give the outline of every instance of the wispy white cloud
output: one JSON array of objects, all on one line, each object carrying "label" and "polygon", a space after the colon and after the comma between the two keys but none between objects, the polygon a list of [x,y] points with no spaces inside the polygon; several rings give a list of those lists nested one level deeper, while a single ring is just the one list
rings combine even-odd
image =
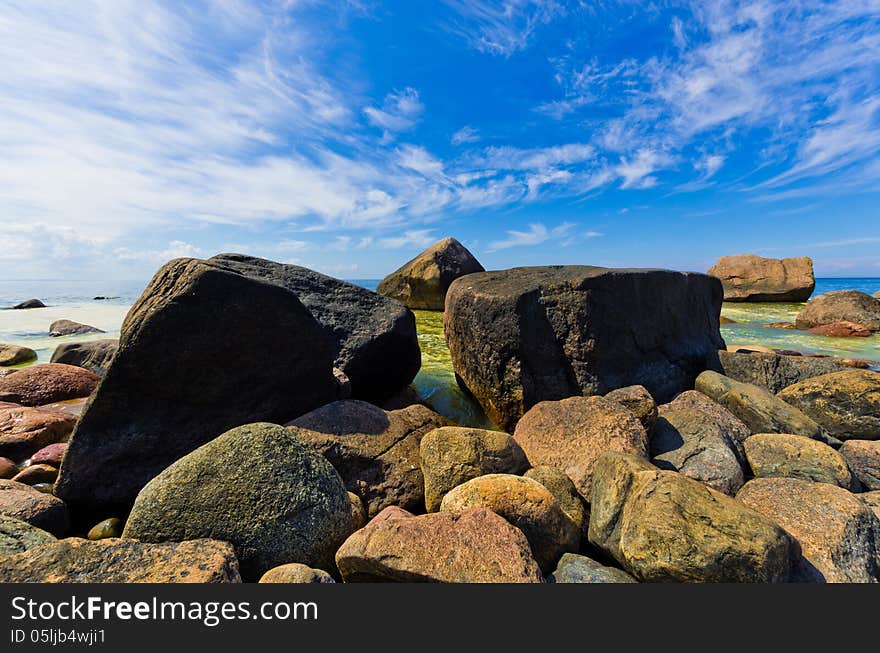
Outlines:
[{"label": "wispy white cloud", "polygon": [[484,0],[477,2],[466,0],[442,0],[456,15],[447,26],[449,31],[464,39],[472,47],[480,51],[501,56],[509,56],[529,46],[536,29],[566,14],[563,3],[552,0]]},{"label": "wispy white cloud", "polygon": [[489,243],[488,252],[494,252],[514,247],[539,245],[553,239],[561,239],[569,235],[576,225],[572,223],[565,222],[549,230],[543,223],[531,223],[527,231],[515,230],[507,230],[505,239],[491,242]]},{"label": "wispy white cloud", "polygon": [[453,134],[450,140],[452,144],[457,146],[463,144],[476,142],[480,140],[480,136],[478,131],[472,127],[468,126],[464,126]]},{"label": "wispy white cloud", "polygon": [[383,130],[385,141],[391,141],[396,133],[413,129],[417,123],[424,109],[423,105],[420,100],[418,91],[410,86],[401,91],[396,91],[387,95],[381,108],[370,106],[365,107],[363,111],[370,124]]}]

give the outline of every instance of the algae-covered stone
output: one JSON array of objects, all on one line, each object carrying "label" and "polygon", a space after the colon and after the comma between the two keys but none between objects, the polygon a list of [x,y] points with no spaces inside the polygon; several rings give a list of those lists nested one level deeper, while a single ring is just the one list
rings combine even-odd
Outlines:
[{"label": "algae-covered stone", "polygon": [[619,404],[603,397],[572,397],[558,401],[548,401],[537,404],[520,420],[514,433],[514,439],[523,448],[531,465],[549,465],[563,470],[571,479],[582,496],[589,498],[592,470],[595,461],[606,451],[617,451],[646,457],[648,452],[648,441],[645,429],[634,414]]},{"label": "algae-covered stone", "polygon": [[851,439],[880,440],[880,372],[865,370],[847,370],[811,378],[786,388],[776,396],[810,417],[834,436],[842,440]]},{"label": "algae-covered stone", "polygon": [[736,496],[741,502],[776,522],[800,543],[805,561],[799,570],[799,580],[834,582],[878,582],[880,578],[880,521],[869,507],[860,497],[834,485],[791,478],[757,478],[747,483]]},{"label": "algae-covered stone", "polygon": [[344,582],[374,582],[378,581],[476,583],[542,583],[543,579],[525,535],[502,517],[485,508],[476,508],[460,513],[433,513],[417,516],[395,507],[389,507],[377,515],[367,526],[351,535],[336,553],[336,562]]},{"label": "algae-covered stone", "polygon": [[472,508],[485,507],[503,517],[526,535],[535,558],[544,573],[549,573],[563,553],[577,551],[581,535],[580,524],[576,524],[561,508],[552,493],[540,483],[528,478],[507,474],[490,474],[470,480],[448,492],[443,499],[440,512],[460,513]]},{"label": "algae-covered stone", "polygon": [[312,568],[300,563],[288,563],[269,570],[259,579],[258,583],[285,584],[331,584],[335,582],[331,575],[322,570]]},{"label": "algae-covered stone", "polygon": [[87,535],[87,539],[94,541],[109,538],[117,538],[121,536],[124,528],[124,522],[119,518],[109,518],[100,522],[91,528]]},{"label": "algae-covered stone", "polygon": [[228,543],[208,539],[158,544],[115,538],[93,541],[77,538],[69,538],[31,548],[26,551],[4,558],[0,568],[0,582],[11,583],[31,582],[46,583],[203,583],[240,582],[241,578],[233,547]]},{"label": "algae-covered stone", "polygon": [[555,571],[546,580],[551,583],[637,583],[634,578],[622,570],[614,567],[606,566],[586,556],[566,552],[561,558]]},{"label": "algae-covered stone", "polygon": [[880,441],[848,440],[839,448],[839,453],[846,461],[853,473],[867,490],[875,491],[880,490]]},{"label": "algae-covered stone", "polygon": [[589,533],[590,542],[618,561],[630,574],[643,581],[709,582],[779,582],[787,580],[800,557],[800,551],[796,541],[772,521],[734,499],[678,473],[658,470],[640,457],[612,452],[604,455],[597,461],[594,472]]},{"label": "algae-covered stone", "polygon": [[658,415],[658,411],[656,403],[647,389],[640,385],[633,385],[611,391],[605,395],[606,398],[621,404],[635,414],[646,430],[649,434],[656,421]]},{"label": "algae-covered stone", "polygon": [[339,545],[351,531],[351,511],[349,498],[341,478],[326,459],[312,451],[294,429],[259,422],[232,429],[174,463],[146,485],[137,497],[122,536],[149,542],[179,541],[208,538],[230,542],[235,547],[244,579],[255,580],[269,569],[284,563],[297,562],[320,568],[328,568]]},{"label": "algae-covered stone", "polygon": [[755,434],[745,441],[745,453],[749,464],[755,477],[786,477],[833,484],[855,492],[859,486],[842,455],[826,444],[803,436],[784,434]]},{"label": "algae-covered stone", "polygon": [[370,517],[391,504],[410,510],[419,510],[424,504],[425,483],[419,460],[420,442],[425,434],[449,422],[423,405],[413,405],[396,411],[386,411],[366,402],[355,400],[344,400],[325,405],[289,423],[310,448],[326,457],[339,473],[349,490],[361,497]]},{"label": "algae-covered stone", "polygon": [[705,371],[696,379],[696,390],[706,395],[726,408],[748,426],[752,433],[791,433],[824,441],[828,443],[835,441],[823,428],[807,415],[764,389],[754,385],[739,382],[712,371]]},{"label": "algae-covered stone", "polygon": [[427,433],[421,441],[420,450],[421,466],[425,481],[425,507],[430,512],[438,511],[444,495],[457,486],[474,478],[488,474],[519,474],[529,467],[524,452],[511,436],[503,432],[461,427],[442,427]]},{"label": "algae-covered stone", "polygon": [[562,509],[578,527],[581,532],[585,537],[588,524],[589,514],[583,498],[579,493],[570,478],[558,468],[543,465],[532,468],[525,472],[524,477],[537,481],[547,488],[556,499]]},{"label": "algae-covered stone", "polygon": [[0,556],[13,554],[22,552],[33,547],[55,541],[56,539],[53,535],[22,520],[6,515],[0,514]]}]

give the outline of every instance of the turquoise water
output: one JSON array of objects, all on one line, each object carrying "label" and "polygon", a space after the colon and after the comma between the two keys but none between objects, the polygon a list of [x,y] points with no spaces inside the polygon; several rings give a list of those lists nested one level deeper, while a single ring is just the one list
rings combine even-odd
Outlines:
[{"label": "turquoise water", "polygon": [[[118,336],[120,327],[128,310],[146,285],[146,281],[98,281],[43,280],[39,281],[0,281],[0,307],[7,307],[29,298],[38,298],[48,305],[45,309],[20,311],[0,310],[0,343],[25,345],[37,351],[39,362],[47,362],[56,346],[66,341],[84,341]],[[759,346],[880,361],[880,335],[864,338],[829,338],[796,331],[769,328],[761,326],[773,322],[792,322],[803,304],[745,304],[725,303],[721,314],[738,323],[722,326],[722,334],[728,345]],[[416,317],[422,354],[422,368],[414,382],[416,388],[440,413],[461,424],[483,427],[491,426],[478,405],[461,391],[456,384],[443,334],[441,313],[416,311]],[[857,289],[871,294],[880,289],[880,278],[818,279],[815,294],[844,289]],[[69,319],[99,327],[108,333],[52,338],[48,336],[49,323],[58,319]],[[379,280],[351,280],[359,285],[374,290]],[[94,301],[93,296],[115,297],[105,301]]]}]

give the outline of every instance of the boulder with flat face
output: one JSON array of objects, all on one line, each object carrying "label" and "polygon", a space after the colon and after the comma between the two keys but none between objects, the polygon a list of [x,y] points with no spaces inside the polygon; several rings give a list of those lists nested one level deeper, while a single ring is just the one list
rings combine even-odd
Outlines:
[{"label": "boulder with flat face", "polygon": [[762,387],[775,394],[789,386],[812,377],[839,371],[850,369],[834,358],[823,358],[807,356],[797,356],[760,352],[736,352],[720,351],[719,356],[724,375],[738,381]]},{"label": "boulder with flat face", "polygon": [[114,538],[93,541],[77,538],[69,538],[37,546],[5,558],[0,566],[0,582],[11,583],[31,582],[52,583],[205,583],[240,582],[239,568],[232,545],[215,540],[201,539],[177,543],[153,544]]},{"label": "boulder with flat face", "polygon": [[485,271],[483,267],[476,259],[460,242],[453,238],[446,238],[433,245],[382,280],[377,289],[378,294],[396,299],[412,309],[440,311],[444,310],[446,293],[450,285],[455,279],[468,274]]},{"label": "boulder with flat face", "polygon": [[420,444],[425,434],[448,423],[444,418],[422,405],[413,405],[396,411],[386,411],[366,402],[355,400],[343,400],[329,404],[304,415],[288,424],[311,449],[323,455],[339,473],[349,490],[361,498],[369,516],[373,516],[387,506],[394,505],[410,510],[421,510],[425,500],[425,482],[420,463]]},{"label": "boulder with flat face", "polygon": [[723,348],[719,320],[722,293],[719,281],[705,275],[658,270],[612,269],[582,266],[529,267],[472,274],[454,281],[447,294],[444,328],[453,366],[461,385],[474,395],[494,423],[509,433],[523,414],[538,402],[585,395],[601,395],[624,386],[643,385],[658,402],[668,401],[679,392],[692,388],[695,377],[704,369],[718,369],[718,349]]},{"label": "boulder with flat face", "polygon": [[842,440],[851,439],[880,440],[880,372],[852,369],[811,378],[786,388],[776,396],[810,417],[834,436]]},{"label": "boulder with flat face", "polygon": [[380,513],[363,528],[351,535],[339,549],[336,555],[337,566],[345,582],[375,582],[379,581],[416,582],[494,583],[542,583],[543,578],[524,534],[502,517],[483,507],[473,508],[461,513],[440,512],[417,516],[395,507],[388,507]]},{"label": "boulder with flat face", "polygon": [[339,368],[351,381],[351,397],[381,403],[411,383],[421,366],[421,354],[417,337],[414,314],[401,303],[355,285],[299,266],[284,264],[239,254],[222,254],[209,259],[210,263],[225,267],[248,277],[278,285],[293,293],[314,316],[332,342],[335,367]]},{"label": "boulder with flat face", "polygon": [[61,363],[81,367],[89,370],[98,375],[103,377],[118,347],[118,341],[113,338],[80,343],[63,343],[56,348],[51,358],[51,363]]},{"label": "boulder with flat face", "polygon": [[802,436],[786,434],[755,434],[746,440],[744,447],[747,460],[755,477],[776,477],[797,478],[836,485],[851,491],[858,491],[859,484],[842,455],[824,443]]},{"label": "boulder with flat face", "polygon": [[643,459],[626,454],[607,453],[598,461],[594,472],[589,533],[590,542],[615,559],[631,574],[641,581],[706,582],[785,582],[800,559],[800,549],[795,539],[768,518],[728,496],[675,472],[658,470]]},{"label": "boulder with flat face", "polygon": [[724,290],[724,300],[734,302],[804,302],[809,298],[815,287],[812,259],[807,257],[778,259],[766,258],[751,254],[741,254],[721,257],[713,267],[709,269],[708,274],[721,280]]},{"label": "boulder with flat face", "polygon": [[873,332],[880,332],[880,301],[863,292],[852,290],[844,290],[825,293],[814,298],[798,313],[795,323],[798,329],[810,329],[839,322],[849,322],[863,327]]},{"label": "boulder with flat face", "polygon": [[748,482],[737,495],[738,500],[777,523],[800,543],[805,561],[797,570],[798,579],[816,582],[880,582],[880,522],[867,503],[863,502],[860,497],[834,485],[793,478],[758,478]]},{"label": "boulder with flat face", "polygon": [[256,580],[268,570],[282,564],[296,562],[323,569],[331,568],[334,552],[352,530],[351,504],[342,479],[326,459],[312,451],[295,430],[261,422],[233,429],[197,449],[165,469],[140,492],[124,528],[123,537],[149,542],[179,542],[192,539],[209,538],[231,543],[235,548],[244,580]]},{"label": "boulder with flat face", "polygon": [[[337,387],[333,377],[333,345],[322,327],[294,294],[280,286],[254,279],[210,262],[193,259],[175,259],[161,268],[125,318],[115,358],[77,425],[60,471],[55,492],[91,522],[111,514],[125,514],[141,488],[168,465],[231,428],[258,421],[282,423],[334,399]],[[64,366],[91,375],[83,368]]]}]

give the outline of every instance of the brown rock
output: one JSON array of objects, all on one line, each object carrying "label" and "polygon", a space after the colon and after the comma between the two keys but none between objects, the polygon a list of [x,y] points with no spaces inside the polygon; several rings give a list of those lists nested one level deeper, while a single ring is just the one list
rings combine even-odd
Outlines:
[{"label": "brown rock", "polygon": [[594,472],[589,533],[589,541],[618,561],[628,572],[643,581],[704,582],[779,582],[787,580],[801,555],[797,543],[773,522],[732,498],[678,473],[658,470],[643,459],[630,455],[611,452],[597,460]]},{"label": "brown rock", "polygon": [[12,407],[8,408],[0,408],[0,455],[19,461],[24,460],[48,445],[60,442],[68,437],[76,424],[76,416],[57,411],[28,407]]},{"label": "brown rock", "polygon": [[310,448],[324,455],[339,473],[349,490],[361,497],[370,517],[391,504],[407,509],[420,510],[424,503],[424,477],[420,468],[419,449],[422,437],[430,431],[447,423],[444,418],[421,405],[415,405],[396,411],[385,411],[369,403],[357,400],[344,400],[325,405],[289,423]]},{"label": "brown rock", "polygon": [[377,287],[378,294],[396,299],[412,309],[440,311],[444,310],[446,293],[451,283],[459,277],[476,272],[483,272],[484,268],[476,259],[460,242],[453,238],[444,238],[383,279]]},{"label": "brown rock", "polygon": [[755,477],[787,477],[832,484],[851,491],[857,491],[859,485],[850,470],[845,460],[837,451],[825,444],[803,436],[784,434],[755,434],[745,441],[745,453],[749,464]]},{"label": "brown rock", "polygon": [[880,522],[868,506],[859,496],[833,485],[792,478],[759,478],[748,482],[736,496],[741,502],[776,522],[800,542],[806,563],[799,570],[800,580],[834,582],[877,582],[880,577]]},{"label": "brown rock", "polygon": [[871,491],[859,495],[859,497],[874,513],[876,517],[880,520],[880,491]]},{"label": "brown rock", "polygon": [[777,397],[806,414],[835,437],[842,439],[880,439],[880,373],[867,370],[848,370],[811,378],[782,390]]},{"label": "brown rock", "polygon": [[490,474],[469,480],[448,492],[442,500],[441,512],[461,513],[473,508],[484,507],[503,517],[523,532],[528,540],[534,557],[545,574],[550,573],[564,552],[577,552],[581,534],[580,526],[563,511],[551,492],[536,480],[509,474]]},{"label": "brown rock", "polygon": [[519,474],[529,467],[525,454],[511,436],[503,432],[461,427],[442,427],[431,431],[422,439],[420,447],[420,462],[425,481],[425,505],[428,512],[434,512],[440,509],[441,502],[446,493],[469,480],[488,474]]},{"label": "brown rock", "polygon": [[40,464],[46,464],[55,467],[59,467],[67,448],[67,443],[54,443],[42,448],[31,456],[30,461],[31,465]]},{"label": "brown rock", "polygon": [[861,440],[848,440],[839,448],[839,453],[846,461],[853,473],[868,491],[880,491],[880,440],[871,441]]},{"label": "brown rock", "polygon": [[814,298],[800,311],[796,318],[796,326],[800,329],[808,329],[843,321],[857,324],[873,332],[880,331],[880,302],[863,292],[852,290],[844,290],[825,293]]},{"label": "brown rock", "polygon": [[10,479],[18,473],[18,468],[14,462],[8,458],[0,457],[0,479]]},{"label": "brown rock", "polygon": [[795,330],[797,329],[796,325],[790,322],[777,322],[761,325],[766,328],[771,328],[789,330]]},{"label": "brown rock", "polygon": [[395,507],[389,507],[377,515],[367,526],[351,535],[336,553],[337,566],[345,582],[374,581],[485,583],[539,583],[544,581],[524,534],[501,517],[486,508],[475,508],[459,514],[441,512],[415,516]]},{"label": "brown rock", "polygon": [[636,415],[646,430],[649,434],[657,419],[658,413],[657,406],[651,394],[643,386],[635,385],[614,390],[606,394],[605,397],[622,405]]},{"label": "brown rock", "polygon": [[55,497],[41,492],[27,485],[11,480],[0,480],[0,514],[14,517],[49,532],[58,537],[66,535],[70,522],[67,508],[63,502]]},{"label": "brown rock", "polygon": [[32,366],[18,371],[14,374],[0,378],[0,400],[13,402],[26,406],[37,406],[69,399],[90,396],[100,379],[96,374],[79,367],[55,363],[49,363]]},{"label": "brown rock", "polygon": [[351,508],[352,530],[357,530],[365,526],[368,520],[365,506],[359,496],[352,492],[348,492]]},{"label": "brown rock", "polygon": [[31,464],[20,471],[12,480],[21,483],[32,486],[37,484],[48,483],[54,483],[57,477],[58,469],[50,465],[44,464]]},{"label": "brown rock", "polygon": [[94,333],[106,333],[96,327],[65,319],[53,321],[49,328],[49,335],[55,337]]},{"label": "brown rock", "polygon": [[39,406],[40,409],[43,410],[59,412],[79,418],[84,411],[89,399],[88,397],[79,398],[56,402]]},{"label": "brown rock", "polygon": [[870,337],[873,331],[862,325],[847,321],[839,321],[807,329],[807,332],[816,335],[821,335],[829,337]]},{"label": "brown rock", "polygon": [[545,466],[538,466],[528,470],[523,476],[536,481],[540,483],[550,491],[556,499],[562,509],[577,526],[582,535],[586,536],[589,520],[589,512],[584,500],[580,495],[570,478],[563,472],[555,467]]},{"label": "brown rock", "polygon": [[617,403],[602,397],[572,397],[564,400],[541,402],[528,411],[519,422],[513,436],[525,452],[532,466],[547,465],[559,468],[568,475],[584,498],[589,498],[592,469],[597,459],[608,450],[646,457],[648,453],[648,439],[644,428],[634,414]]},{"label": "brown rock", "polygon": [[335,583],[331,575],[322,570],[312,568],[300,563],[289,563],[274,568],[267,571],[257,582],[262,583],[291,584],[326,584]]},{"label": "brown rock", "polygon": [[0,344],[0,366],[11,366],[23,364],[37,359],[37,353],[33,350],[26,347],[4,344]]},{"label": "brown rock", "polygon": [[231,544],[214,540],[201,539],[175,543],[149,544],[136,541],[112,538],[94,541],[77,538],[69,538],[32,548],[22,553],[4,558],[4,564],[0,566],[0,582],[87,583],[199,583],[240,582],[238,564]]},{"label": "brown rock", "polygon": [[721,351],[719,355],[724,375],[738,381],[762,387],[775,394],[789,386],[809,378],[848,369],[839,359],[784,355],[762,352],[740,353]]},{"label": "brown rock", "polygon": [[722,256],[713,267],[709,269],[708,274],[721,280],[724,290],[724,300],[734,302],[803,302],[809,298],[815,287],[812,260],[807,257],[778,259],[766,258],[750,254]]},{"label": "brown rock", "polygon": [[722,325],[729,325],[738,324],[737,322],[731,319],[726,317],[722,314],[719,319],[719,323]]}]

